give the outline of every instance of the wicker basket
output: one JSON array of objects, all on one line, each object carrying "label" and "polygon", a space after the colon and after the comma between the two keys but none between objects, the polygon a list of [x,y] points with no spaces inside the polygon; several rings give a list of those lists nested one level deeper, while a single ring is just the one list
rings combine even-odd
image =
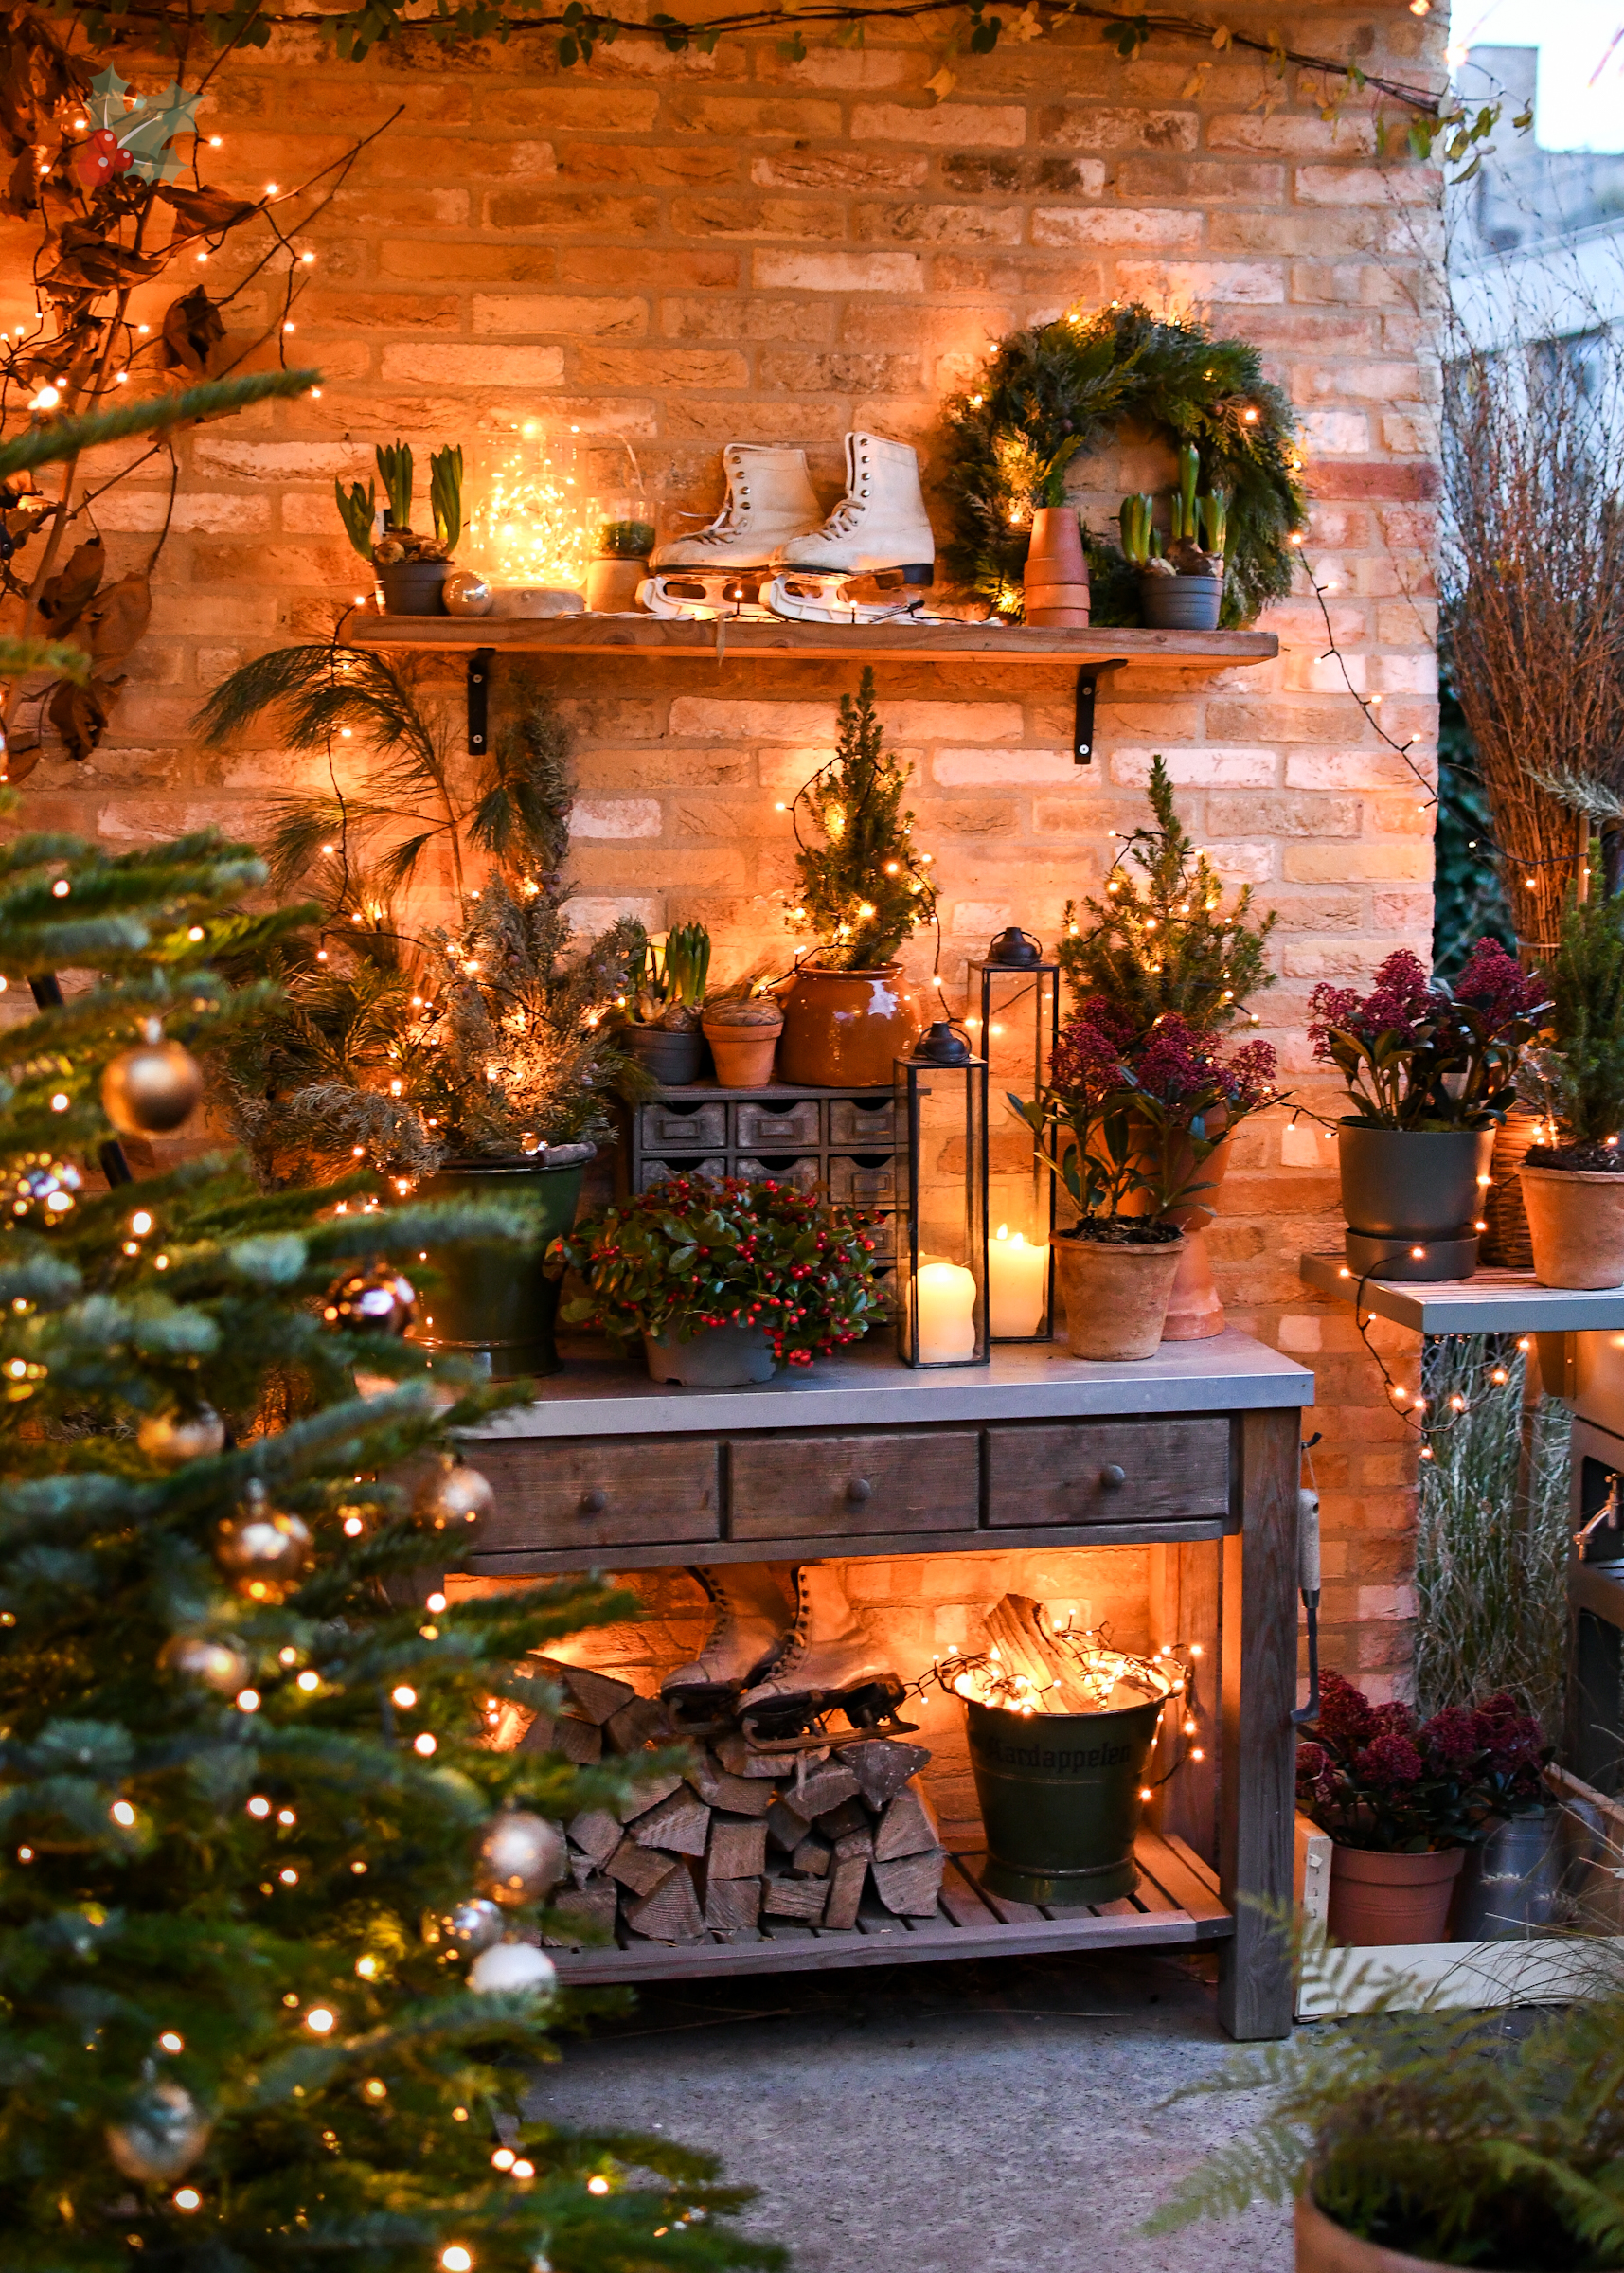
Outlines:
[{"label": "wicker basket", "polygon": [[1539,1140],[1544,1125],[1541,1115],[1526,1107],[1513,1106],[1496,1134],[1491,1160],[1491,1181],[1483,1210],[1489,1227],[1480,1244],[1483,1262],[1507,1268],[1528,1269],[1533,1264],[1530,1238],[1517,1172],[1529,1147]]}]

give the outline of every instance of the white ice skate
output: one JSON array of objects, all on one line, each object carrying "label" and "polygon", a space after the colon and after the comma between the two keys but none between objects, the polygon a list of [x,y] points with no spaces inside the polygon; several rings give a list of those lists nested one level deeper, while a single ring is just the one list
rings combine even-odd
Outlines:
[{"label": "white ice skate", "polygon": [[709,1600],[713,1610],[711,1629],[695,1660],[675,1669],[661,1684],[661,1698],[683,1717],[730,1709],[741,1691],[762,1676],[781,1653],[792,1627],[792,1609],[770,1565],[728,1565],[687,1567]]},{"label": "white ice skate", "polygon": [[651,575],[638,586],[638,605],[659,617],[767,617],[770,613],[758,597],[779,548],[819,526],[822,512],[810,481],[804,450],[731,442],[721,453],[729,492],[722,510],[705,529],[660,546],[651,557]]},{"label": "white ice skate", "polygon": [[741,1697],[737,1709],[748,1738],[766,1741],[794,1735],[829,1712],[839,1709],[854,1727],[871,1727],[883,1720],[892,1720],[904,1693],[903,1685],[886,1658],[877,1651],[850,1605],[834,1567],[824,1564],[801,1564],[795,1568],[795,1620],[768,1673]]},{"label": "white ice skate", "polygon": [[914,590],[934,581],[935,542],[922,499],[917,453],[908,445],[856,431],[847,436],[848,494],[818,528],[788,538],[774,554],[775,575],[760,596],[774,613],[792,619],[853,624],[876,623],[915,614],[921,602]]}]

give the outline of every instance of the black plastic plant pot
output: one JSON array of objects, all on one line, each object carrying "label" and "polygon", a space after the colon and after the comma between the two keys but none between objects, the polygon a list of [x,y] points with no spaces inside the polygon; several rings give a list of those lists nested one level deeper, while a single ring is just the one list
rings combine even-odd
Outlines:
[{"label": "black plastic plant pot", "polygon": [[1348,1227],[1347,1260],[1353,1269],[1393,1279],[1430,1280],[1471,1276],[1477,1264],[1477,1231],[1491,1173],[1494,1131],[1410,1131],[1366,1126],[1345,1119],[1338,1128],[1343,1208]]},{"label": "black plastic plant pot", "polygon": [[1143,617],[1148,628],[1210,631],[1218,628],[1223,591],[1222,579],[1202,575],[1167,575],[1146,573],[1139,578]]},{"label": "black plastic plant pot", "polygon": [[407,561],[381,566],[379,574],[384,593],[386,612],[393,616],[427,616],[444,614],[444,584],[454,570],[450,562]]},{"label": "black plastic plant pot", "polygon": [[641,1065],[654,1082],[663,1087],[688,1085],[701,1079],[708,1050],[701,1028],[675,1029],[633,1024],[624,1030],[624,1039],[630,1054]]},{"label": "black plastic plant pot", "polygon": [[552,1168],[523,1161],[451,1164],[421,1183],[416,1196],[427,1200],[501,1200],[522,1206],[536,1225],[536,1244],[520,1254],[509,1245],[468,1245],[432,1251],[429,1259],[441,1281],[434,1292],[421,1295],[416,1337],[428,1347],[473,1359],[497,1379],[552,1374],[562,1369],[554,1337],[561,1285],[543,1275],[542,1262],[548,1243],[572,1228],[587,1163]]},{"label": "black plastic plant pot", "polygon": [[982,1878],[990,1892],[1036,1905],[1085,1906],[1124,1897],[1136,1884],[1133,1845],[1140,1819],[1140,1789],[1165,1700],[1150,1699],[1141,1705],[1086,1715],[1025,1715],[967,1699],[969,1747],[988,1846]]}]

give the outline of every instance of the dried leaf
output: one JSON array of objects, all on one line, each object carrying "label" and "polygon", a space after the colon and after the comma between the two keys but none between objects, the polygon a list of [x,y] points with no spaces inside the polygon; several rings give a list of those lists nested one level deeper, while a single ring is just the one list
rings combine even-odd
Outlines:
[{"label": "dried leaf", "polygon": [[38,170],[32,148],[24,149],[12,167],[4,195],[0,197],[0,210],[12,217],[27,218],[38,208]]},{"label": "dried leaf", "polygon": [[225,326],[208,294],[200,285],[169,306],[162,322],[163,357],[169,366],[199,378],[208,375],[210,360],[225,335]]},{"label": "dried leaf", "polygon": [[223,232],[249,218],[260,208],[254,202],[236,199],[220,190],[206,188],[196,189],[165,184],[155,191],[156,198],[173,208],[177,217],[176,238]]},{"label": "dried leaf", "polygon": [[98,587],[105,564],[105,549],[99,538],[91,539],[76,547],[65,566],[46,581],[38,599],[39,613],[53,635],[61,636],[74,626]]},{"label": "dried leaf", "polygon": [[944,100],[956,83],[956,77],[944,63],[925,83],[928,89],[935,94],[938,102]]},{"label": "dried leaf", "polygon": [[124,247],[93,222],[67,224],[61,236],[62,256],[45,281],[52,286],[80,285],[98,290],[111,290],[147,280],[159,273],[164,263],[160,257],[137,255]]},{"label": "dried leaf", "polygon": [[84,686],[76,686],[65,680],[59,683],[49,705],[49,719],[62,737],[70,758],[81,761],[89,757],[98,745],[109,720],[111,707],[123,681],[123,677],[94,679]]},{"label": "dried leaf", "polygon": [[88,635],[89,652],[99,668],[123,661],[144,634],[151,613],[151,591],[146,577],[133,572],[99,592],[84,610],[78,628],[81,641]]}]

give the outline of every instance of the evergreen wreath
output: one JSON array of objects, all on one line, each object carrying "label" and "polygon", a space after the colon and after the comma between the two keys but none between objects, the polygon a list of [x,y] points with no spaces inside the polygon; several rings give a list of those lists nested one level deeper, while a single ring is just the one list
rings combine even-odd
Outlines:
[{"label": "evergreen wreath", "polygon": [[[1126,421],[1133,418],[1177,445],[1192,441],[1201,452],[1203,489],[1228,493],[1225,583],[1221,621],[1227,629],[1248,624],[1269,600],[1286,597],[1292,579],[1291,535],[1306,524],[1306,502],[1297,476],[1294,413],[1284,392],[1264,379],[1258,348],[1241,339],[1215,339],[1200,322],[1160,318],[1136,302],[1019,330],[994,346],[974,383],[947,406],[953,529],[943,558],[951,575],[986,597],[1001,616],[1017,617],[1033,508],[1063,504],[1065,474],[1074,458],[1098,448]],[[1086,531],[1097,624],[1133,624],[1139,620],[1137,579],[1116,545]]]}]

